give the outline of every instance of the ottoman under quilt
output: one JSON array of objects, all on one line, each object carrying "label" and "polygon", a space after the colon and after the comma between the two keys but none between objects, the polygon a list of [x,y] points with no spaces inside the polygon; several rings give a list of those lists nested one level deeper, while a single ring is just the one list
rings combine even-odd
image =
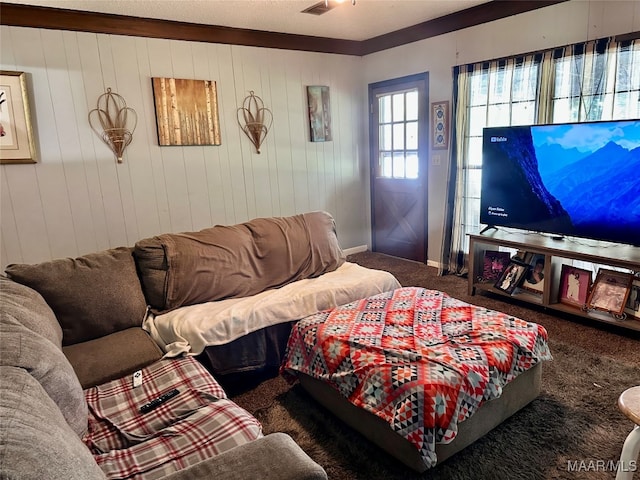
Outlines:
[{"label": "ottoman under quilt", "polygon": [[500,397],[503,387],[544,360],[551,360],[545,327],[495,311],[463,302],[438,291],[414,287],[404,287],[309,316],[296,324],[291,334],[281,372],[289,381],[294,381],[297,375],[308,376],[329,386],[356,407],[385,421],[393,431],[408,441],[418,452],[426,469],[437,464],[436,444],[448,444],[456,438],[459,424],[470,418],[485,402]]}]

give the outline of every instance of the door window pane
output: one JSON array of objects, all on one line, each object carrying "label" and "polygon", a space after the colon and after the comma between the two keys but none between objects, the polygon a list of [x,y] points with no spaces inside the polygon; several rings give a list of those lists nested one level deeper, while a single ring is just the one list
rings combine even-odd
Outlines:
[{"label": "door window pane", "polygon": [[380,130],[379,137],[380,135],[379,142],[379,150],[392,150],[392,134],[391,125],[380,125],[379,132]]},{"label": "door window pane", "polygon": [[405,94],[404,93],[400,94],[393,94],[393,121],[397,122],[399,121],[403,121],[405,117],[405,110],[404,106],[405,102]]},{"label": "door window pane", "polygon": [[393,158],[393,178],[405,178],[405,160],[404,153],[394,153]]},{"label": "door window pane", "polygon": [[414,122],[408,122],[406,125],[406,148],[409,150],[418,150],[418,122],[416,121]]},{"label": "door window pane", "polygon": [[404,125],[403,123],[393,124],[393,150],[404,150],[405,146],[404,131],[405,133]]},{"label": "door window pane", "polygon": [[413,179],[418,178],[419,168],[418,156],[417,152],[408,152],[406,156],[406,178]]},{"label": "door window pane", "polygon": [[378,175],[387,178],[419,178],[419,161],[418,154],[419,138],[418,122],[419,110],[417,89],[378,97],[379,112],[378,139],[378,150],[380,154],[380,161]]},{"label": "door window pane", "polygon": [[379,175],[386,178],[392,178],[392,158],[391,154],[387,152],[383,152],[380,156],[380,170]]},{"label": "door window pane", "polygon": [[406,121],[418,120],[418,91],[410,91],[412,92],[407,92],[406,97]]},{"label": "door window pane", "polygon": [[392,121],[391,112],[391,100],[390,96],[383,96],[378,98],[379,108],[379,123],[389,123]]}]

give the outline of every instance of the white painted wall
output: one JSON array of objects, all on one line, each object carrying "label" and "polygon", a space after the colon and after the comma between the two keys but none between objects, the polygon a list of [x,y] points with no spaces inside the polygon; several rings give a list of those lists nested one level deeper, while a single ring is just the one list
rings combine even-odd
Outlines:
[{"label": "white painted wall", "polygon": [[[536,51],[599,38],[640,31],[640,2],[611,0],[600,1],[573,0],[568,2],[536,10],[490,23],[484,24],[369,55],[365,57],[363,86],[371,83],[421,72],[429,72],[429,90],[430,102],[452,100],[452,70],[454,66]],[[448,152],[431,151],[432,158],[429,165],[428,225],[428,256],[430,265],[439,263],[441,257],[447,181],[449,171]],[[440,165],[434,165],[433,155],[440,155],[442,159]],[[363,115],[367,115],[366,104],[363,108]]]},{"label": "white painted wall", "polygon": [[[343,249],[369,243],[370,233],[366,212],[368,180],[362,145],[361,58],[356,57],[258,48],[4,26],[0,28],[0,68],[27,72],[38,155],[38,164],[0,166],[0,264],[37,262],[60,257],[70,257],[121,245],[133,245],[137,240],[162,233],[197,230],[217,224],[232,224],[258,217],[286,216],[313,210],[326,210],[334,215]],[[157,140],[151,77],[209,79],[217,81],[222,139],[222,146],[159,147]],[[124,164],[117,164],[112,153],[91,130],[86,117],[108,86],[123,97],[139,116],[133,140],[125,152]],[[259,155],[241,131],[236,119],[237,109],[252,89],[273,113],[274,122]],[[309,142],[306,85],[329,85],[332,100],[333,142]]]},{"label": "white painted wall", "polygon": [[[430,101],[451,100],[453,66],[640,30],[640,1],[572,1],[373,54],[363,58],[326,54],[15,27],[0,26],[0,69],[29,72],[29,88],[39,160],[35,165],[0,165],[0,267],[19,262],[32,263],[59,257],[75,256],[115,246],[134,244],[137,240],[160,233],[196,230],[216,224],[232,224],[263,216],[290,215],[323,208],[336,217],[340,242],[345,249],[370,243],[370,224],[367,123],[367,84],[428,70],[430,82]],[[217,80],[222,136],[221,147],[158,147],[151,84],[151,76]],[[123,164],[117,164],[111,153],[90,129],[86,117],[108,86],[124,97],[140,118]],[[254,90],[274,113],[274,124],[258,156],[236,123],[236,110],[250,90]],[[429,166],[429,264],[436,264],[440,258],[448,166],[445,153],[436,152],[444,157],[442,164]],[[305,85],[330,85],[331,91],[334,141],[324,143],[308,142]]]}]

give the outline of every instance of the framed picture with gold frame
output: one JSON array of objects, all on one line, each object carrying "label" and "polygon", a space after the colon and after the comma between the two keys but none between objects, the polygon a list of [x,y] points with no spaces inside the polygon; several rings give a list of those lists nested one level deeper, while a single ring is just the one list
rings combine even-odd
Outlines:
[{"label": "framed picture with gold frame", "polygon": [[36,163],[36,150],[28,97],[26,72],[7,71],[1,70],[0,75],[0,164]]},{"label": "framed picture with gold frame", "polygon": [[633,276],[629,273],[621,272],[602,268],[599,269],[587,303],[588,308],[609,312],[614,315],[622,315],[624,311],[631,288],[633,280]]}]

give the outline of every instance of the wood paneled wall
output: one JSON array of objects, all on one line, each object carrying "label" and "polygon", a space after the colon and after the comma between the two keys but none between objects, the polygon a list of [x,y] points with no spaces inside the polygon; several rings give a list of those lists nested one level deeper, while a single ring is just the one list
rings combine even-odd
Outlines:
[{"label": "wood paneled wall", "polygon": [[[36,165],[0,165],[0,259],[2,270],[9,263],[32,263],[62,257],[74,256],[121,245],[133,245],[137,240],[160,233],[196,230],[216,224],[232,224],[258,217],[291,215],[313,210],[328,210],[336,218],[339,239],[344,249],[369,243],[367,159],[358,146],[363,138],[361,57],[44,29],[1,26],[0,31],[0,68],[27,72],[38,156]],[[222,146],[159,147],[150,77],[208,79],[217,81],[222,139]],[[122,164],[117,164],[112,153],[91,130],[86,116],[109,86],[138,113],[138,124]],[[237,124],[237,109],[252,89],[273,112],[274,123],[258,155]],[[333,129],[333,142],[317,143],[309,142],[306,85],[330,86]]]}]

